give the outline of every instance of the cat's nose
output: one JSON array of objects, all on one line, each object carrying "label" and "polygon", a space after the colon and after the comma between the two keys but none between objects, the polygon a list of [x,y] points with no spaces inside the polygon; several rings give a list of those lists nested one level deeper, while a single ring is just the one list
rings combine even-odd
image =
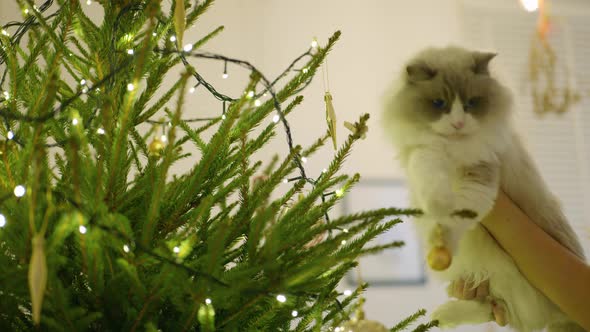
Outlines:
[{"label": "cat's nose", "polygon": [[463,121],[460,121],[452,123],[452,125],[455,129],[459,130],[464,127],[464,123]]}]

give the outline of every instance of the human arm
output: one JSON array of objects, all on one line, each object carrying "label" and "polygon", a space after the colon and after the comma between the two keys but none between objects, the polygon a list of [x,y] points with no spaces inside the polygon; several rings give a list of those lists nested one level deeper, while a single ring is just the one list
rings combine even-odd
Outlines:
[{"label": "human arm", "polygon": [[556,304],[571,318],[590,332],[590,267],[537,226],[504,192],[499,191],[495,205],[491,212],[483,219],[482,223],[503,248],[509,253],[524,276],[536,287]]}]

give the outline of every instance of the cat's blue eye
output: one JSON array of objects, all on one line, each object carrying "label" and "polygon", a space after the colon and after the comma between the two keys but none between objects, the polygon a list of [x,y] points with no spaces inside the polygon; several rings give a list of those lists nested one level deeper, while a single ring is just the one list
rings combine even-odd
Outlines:
[{"label": "cat's blue eye", "polygon": [[479,102],[479,98],[471,98],[466,101],[464,105],[465,108],[473,108],[478,106]]},{"label": "cat's blue eye", "polygon": [[432,104],[435,108],[440,109],[444,109],[446,105],[446,102],[444,100],[440,99],[434,99],[433,101],[432,99]]}]

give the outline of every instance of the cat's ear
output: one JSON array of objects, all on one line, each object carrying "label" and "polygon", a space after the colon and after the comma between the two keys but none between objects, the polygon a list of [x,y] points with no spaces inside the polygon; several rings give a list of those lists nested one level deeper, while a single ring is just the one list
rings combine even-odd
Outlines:
[{"label": "cat's ear", "polygon": [[437,73],[436,71],[423,62],[418,62],[410,64],[406,68],[408,78],[410,82],[415,82],[429,80],[435,77]]},{"label": "cat's ear", "polygon": [[480,74],[489,75],[489,68],[488,70],[489,63],[497,54],[498,53],[482,52],[474,52],[473,55],[474,62],[473,71],[476,74]]}]

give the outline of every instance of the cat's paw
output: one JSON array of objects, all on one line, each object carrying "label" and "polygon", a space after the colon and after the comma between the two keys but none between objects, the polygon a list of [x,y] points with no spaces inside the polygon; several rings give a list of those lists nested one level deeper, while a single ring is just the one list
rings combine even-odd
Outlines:
[{"label": "cat's paw", "polygon": [[447,288],[447,294],[451,297],[464,300],[473,300],[482,301],[486,300],[489,295],[489,281],[487,279],[476,285],[473,281],[467,280],[462,278],[452,281]]},{"label": "cat's paw", "polygon": [[500,300],[493,300],[491,301],[492,307],[492,311],[494,318],[496,322],[499,326],[506,326],[508,323],[508,315],[504,302]]},{"label": "cat's paw", "polygon": [[431,318],[438,321],[438,326],[443,329],[448,328],[452,328],[464,324],[480,324],[495,320],[494,319],[491,306],[489,302],[481,302],[470,300],[452,300],[440,306],[431,314]]}]

